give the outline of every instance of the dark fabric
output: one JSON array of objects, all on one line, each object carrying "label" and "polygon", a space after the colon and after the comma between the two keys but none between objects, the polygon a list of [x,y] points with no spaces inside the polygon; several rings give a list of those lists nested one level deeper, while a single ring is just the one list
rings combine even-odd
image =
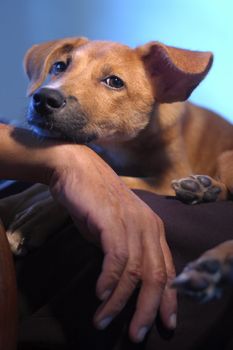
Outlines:
[{"label": "dark fabric", "polygon": [[[95,296],[95,284],[101,269],[102,255],[98,249],[84,240],[78,233],[77,229],[70,223],[47,241],[41,248],[27,256],[16,261],[20,306],[19,350],[31,349],[69,349],[86,350],[90,349],[113,350],[155,349],[164,350],[176,349],[183,350],[200,350],[204,349],[219,350],[228,350],[233,349],[233,290],[226,292],[223,298],[205,305],[200,304],[179,296],[178,325],[177,330],[173,333],[165,332],[158,318],[145,341],[139,345],[135,345],[130,342],[127,335],[127,328],[135,306],[136,295],[133,296],[125,309],[105,331],[96,331],[92,324],[92,319],[99,302]],[[178,273],[187,262],[198,257],[202,252],[227,239],[232,239],[233,214],[233,202],[222,202],[192,206],[186,205],[172,198],[167,198],[136,190],[137,195],[147,203],[154,211],[160,215],[165,224],[167,238],[174,258]]]},{"label": "dark fabric", "polygon": [[31,184],[23,182],[11,181],[6,181],[2,180],[1,182],[0,180],[0,199],[20,192],[31,186]]}]

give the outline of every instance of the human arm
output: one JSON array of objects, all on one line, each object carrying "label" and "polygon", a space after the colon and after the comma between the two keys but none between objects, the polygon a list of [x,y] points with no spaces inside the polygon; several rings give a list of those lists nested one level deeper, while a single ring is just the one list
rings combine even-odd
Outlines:
[{"label": "human arm", "polygon": [[95,315],[95,323],[99,329],[105,328],[124,306],[128,299],[141,281],[141,286],[137,302],[137,306],[130,327],[130,336],[135,341],[140,341],[152,324],[159,308],[162,319],[167,327],[174,328],[175,324],[176,304],[175,292],[168,288],[169,282],[175,275],[171,254],[166,242],[163,224],[159,217],[127,187],[108,165],[96,154],[86,146],[62,144],[48,141],[41,142],[26,131],[12,128],[8,126],[1,126],[0,131],[1,145],[0,154],[0,178],[11,178],[35,182],[41,182],[49,185],[53,197],[66,207],[84,236],[99,243],[104,253],[103,269],[97,283],[97,294],[104,302]]},{"label": "human arm", "polygon": [[59,144],[54,142],[46,141],[41,142],[41,140],[37,139],[27,130],[12,127],[4,124],[0,124],[0,179],[13,179],[32,182],[40,182],[48,185],[52,171],[56,168],[59,155],[58,148]]}]

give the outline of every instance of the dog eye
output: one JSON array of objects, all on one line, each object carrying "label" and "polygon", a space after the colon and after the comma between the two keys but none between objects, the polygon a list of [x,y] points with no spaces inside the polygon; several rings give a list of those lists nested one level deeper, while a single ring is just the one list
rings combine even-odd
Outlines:
[{"label": "dog eye", "polygon": [[103,82],[108,86],[115,89],[119,89],[123,87],[124,85],[124,84],[123,80],[118,77],[114,75],[112,76],[110,76],[104,79]]},{"label": "dog eye", "polygon": [[56,62],[52,65],[52,66],[50,70],[50,74],[54,75],[58,75],[66,70],[68,66],[68,62],[60,61]]}]

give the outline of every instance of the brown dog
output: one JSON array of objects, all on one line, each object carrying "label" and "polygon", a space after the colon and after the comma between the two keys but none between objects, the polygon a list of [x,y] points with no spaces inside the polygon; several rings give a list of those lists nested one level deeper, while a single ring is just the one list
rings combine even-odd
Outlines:
[{"label": "brown dog", "polygon": [[[35,133],[44,137],[53,137],[79,143],[86,143],[96,150],[124,179],[130,188],[139,188],[162,194],[172,194],[174,189],[179,198],[189,203],[208,201],[225,200],[233,190],[233,127],[214,113],[185,101],[194,89],[207,74],[212,64],[213,58],[211,53],[190,51],[167,46],[158,42],[152,42],[134,49],[113,42],[90,41],[84,38],[69,38],[33,46],[27,53],[25,59],[25,69],[30,80],[29,93],[31,97],[28,115],[28,121]],[[24,248],[32,247],[45,238],[36,232],[29,236],[33,228],[35,220],[40,221],[43,226],[43,232],[52,231],[52,225],[61,225],[60,221],[51,222],[51,216],[44,221],[43,215],[47,217],[47,208],[43,210],[47,204],[51,211],[63,210],[54,203],[46,191],[39,186],[31,189],[20,195],[6,199],[1,205],[1,215],[8,229],[7,233],[13,252],[20,254]],[[228,266],[228,256],[233,250],[231,245],[230,253],[225,247],[223,256],[220,260],[222,266]],[[14,211],[7,215],[7,207],[19,201],[15,211],[20,212],[16,219]],[[210,297],[214,296],[206,288],[204,293]],[[184,282],[177,280],[176,285],[184,287]],[[66,215],[55,215],[62,220],[66,220]],[[43,209],[38,216],[37,211],[38,206]]]}]

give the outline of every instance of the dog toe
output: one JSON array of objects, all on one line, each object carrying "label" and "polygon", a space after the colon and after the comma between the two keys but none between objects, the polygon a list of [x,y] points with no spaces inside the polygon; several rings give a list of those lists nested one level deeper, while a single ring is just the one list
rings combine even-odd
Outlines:
[{"label": "dog toe", "polygon": [[194,271],[192,272],[183,272],[178,276],[176,278],[173,282],[172,284],[172,288],[177,288],[178,292],[202,303],[214,298],[216,291],[214,291],[210,282],[207,277],[203,274]]},{"label": "dog toe", "polygon": [[215,274],[220,271],[221,266],[220,262],[216,259],[212,259],[210,260],[206,260],[200,261],[200,263],[196,265],[196,270],[201,272],[205,272],[211,274]]},{"label": "dog toe", "polygon": [[[223,196],[223,191],[224,189],[222,185],[210,177],[206,175],[193,175],[188,177],[177,180],[172,181],[171,185],[175,192],[177,198],[186,203],[191,204],[195,204],[203,202],[214,202],[218,200],[220,196]],[[226,196],[224,193],[224,197]]]},{"label": "dog toe", "polygon": [[200,190],[200,186],[198,182],[193,180],[191,176],[187,178],[183,178],[178,180],[173,180],[171,184],[172,187],[176,194],[177,198],[185,203],[190,204],[195,204],[200,202],[201,200],[199,194]]},{"label": "dog toe", "polygon": [[181,273],[174,280],[171,285],[172,288],[176,288],[180,293],[198,301],[204,303],[221,297],[224,287],[228,284],[233,282],[233,256],[232,256],[223,261],[211,258],[199,259],[187,265]]}]

